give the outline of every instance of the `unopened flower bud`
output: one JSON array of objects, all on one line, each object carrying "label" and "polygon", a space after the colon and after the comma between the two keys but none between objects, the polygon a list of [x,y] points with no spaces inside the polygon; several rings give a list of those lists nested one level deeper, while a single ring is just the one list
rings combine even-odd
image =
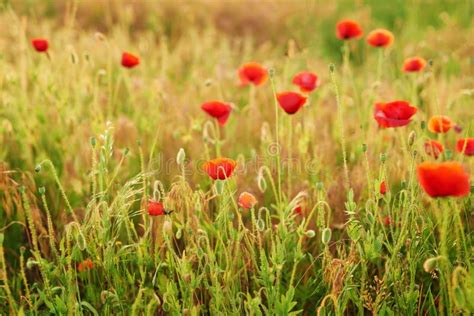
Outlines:
[{"label": "unopened flower bud", "polygon": [[325,228],[322,232],[322,243],[327,246],[331,238],[332,232],[330,228]]},{"label": "unopened flower bud", "polygon": [[181,166],[182,164],[183,166],[186,156],[185,152],[183,148],[180,148],[178,152],[176,160],[177,160],[177,164]]},{"label": "unopened flower bud", "polygon": [[436,268],[437,267],[437,263],[440,257],[434,257],[426,259],[423,265],[424,270],[429,273],[433,272]]},{"label": "unopened flower bud", "polygon": [[416,135],[415,131],[411,131],[408,137],[408,146],[412,146],[414,143],[416,139]]}]

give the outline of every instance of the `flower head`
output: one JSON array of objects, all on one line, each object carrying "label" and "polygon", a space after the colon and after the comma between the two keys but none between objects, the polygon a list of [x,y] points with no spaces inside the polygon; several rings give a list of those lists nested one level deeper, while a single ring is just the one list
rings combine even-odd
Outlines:
[{"label": "flower head", "polygon": [[307,71],[303,71],[296,74],[293,78],[292,83],[298,86],[299,86],[301,92],[305,92],[306,93],[312,92],[314,89],[318,87],[319,83],[318,76],[315,74],[311,72]]},{"label": "flower head", "polygon": [[231,105],[220,101],[208,101],[210,102],[206,102],[201,105],[201,109],[217,120],[220,125],[225,125],[227,121],[232,110],[232,109]]},{"label": "flower head", "polygon": [[427,63],[428,62],[424,59],[420,57],[414,57],[410,58],[407,58],[404,63],[403,67],[403,71],[406,72],[418,72],[424,69]]},{"label": "flower head", "polygon": [[217,158],[206,162],[203,166],[203,170],[214,180],[225,180],[231,176],[237,164],[234,160],[227,158]]},{"label": "flower head", "polygon": [[259,64],[254,62],[250,62],[243,65],[239,68],[238,73],[242,87],[249,84],[253,84],[256,86],[262,85],[267,81],[268,77],[268,72],[266,68]]},{"label": "flower head", "polygon": [[431,117],[428,123],[428,130],[432,132],[433,133],[444,133],[448,131],[453,127],[456,125],[454,123],[449,117],[440,115],[436,115]]},{"label": "flower head", "polygon": [[149,200],[147,204],[147,209],[149,217],[150,216],[155,216],[168,215],[172,212],[171,211],[165,210],[164,206],[162,202],[155,201],[153,200]]},{"label": "flower head", "polygon": [[384,29],[378,29],[371,31],[367,36],[367,43],[372,46],[376,47],[380,47],[383,48],[391,46],[393,44],[394,38],[393,34],[389,31]]},{"label": "flower head", "polygon": [[295,92],[284,92],[280,93],[277,93],[277,99],[279,104],[284,111],[288,114],[295,114],[305,103],[307,99],[307,98],[299,93]]},{"label": "flower head", "polygon": [[460,197],[468,195],[470,191],[469,175],[460,163],[452,161],[439,163],[431,162],[423,162],[417,166],[417,172],[418,180],[425,192],[432,197],[440,197],[453,196]]},{"label": "flower head", "polygon": [[337,37],[341,40],[349,40],[354,38],[357,39],[361,37],[363,32],[362,33],[362,29],[359,24],[359,23],[353,20],[343,20],[339,22],[338,22],[336,26],[336,33]]},{"label": "flower head", "polygon": [[439,142],[435,140],[429,140],[424,143],[424,148],[427,155],[432,156],[436,159],[439,157],[440,153],[441,153],[445,150],[444,149],[443,145]]},{"label": "flower head", "polygon": [[297,205],[293,210],[294,214],[300,216],[304,216],[303,211],[303,207],[301,205]]},{"label": "flower head", "polygon": [[385,180],[383,180],[380,184],[379,191],[381,195],[385,195],[387,191],[387,186]]},{"label": "flower head", "polygon": [[467,156],[474,156],[474,138],[465,138],[463,139],[459,139],[456,144],[456,150],[460,153],[462,153]]},{"label": "flower head", "polygon": [[132,68],[137,66],[140,62],[139,57],[130,53],[126,52],[123,52],[121,62],[122,66],[126,67],[127,68]]},{"label": "flower head", "polygon": [[417,112],[417,108],[412,106],[406,101],[394,101],[386,103],[376,103],[375,107],[374,116],[375,119],[378,123],[379,127],[385,128],[398,127],[408,125],[411,121],[411,117]]},{"label": "flower head", "polygon": [[246,209],[250,209],[254,207],[257,203],[257,200],[253,194],[246,192],[242,192],[239,197],[238,200],[238,205],[243,208]]},{"label": "flower head", "polygon": [[45,52],[48,50],[49,44],[47,39],[39,38],[35,38],[37,39],[32,39],[32,41],[31,42],[34,48],[37,52]]},{"label": "flower head", "polygon": [[83,261],[79,263],[77,267],[78,271],[83,272],[89,270],[91,270],[93,267],[93,263],[91,259],[88,258]]}]

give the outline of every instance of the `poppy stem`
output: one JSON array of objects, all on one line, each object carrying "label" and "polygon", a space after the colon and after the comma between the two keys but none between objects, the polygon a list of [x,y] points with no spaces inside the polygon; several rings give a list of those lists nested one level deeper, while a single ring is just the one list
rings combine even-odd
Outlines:
[{"label": "poppy stem", "polygon": [[288,125],[289,123],[288,130],[288,150],[287,169],[288,167],[287,173],[288,171],[287,178],[288,195],[290,198],[292,191],[292,183],[291,178],[292,170],[292,164],[293,158],[292,160],[293,151],[292,140],[293,136],[292,119],[292,115],[288,116]]},{"label": "poppy stem", "polygon": [[273,94],[274,101],[275,117],[275,133],[276,147],[277,151],[276,152],[277,171],[278,183],[277,181],[278,189],[278,203],[280,206],[282,202],[281,181],[281,161],[280,152],[281,152],[279,140],[279,109],[274,79],[274,70],[270,71],[270,78],[271,86]]},{"label": "poppy stem", "polygon": [[382,48],[379,48],[378,51],[378,59],[377,74],[376,81],[379,82],[381,81],[383,63],[384,57],[383,53],[384,53]]},{"label": "poppy stem", "polygon": [[216,120],[214,123],[215,133],[215,148],[217,157],[221,157],[221,140],[220,129],[219,125]]},{"label": "poppy stem", "polygon": [[335,68],[334,63],[330,65],[331,80],[333,84],[334,90],[336,97],[337,108],[339,125],[340,134],[340,138],[342,150],[343,158],[344,169],[345,181],[345,186],[348,191],[350,184],[349,173],[348,169],[347,160],[346,146],[344,134],[344,116],[342,103],[340,97],[339,91],[335,76]]}]

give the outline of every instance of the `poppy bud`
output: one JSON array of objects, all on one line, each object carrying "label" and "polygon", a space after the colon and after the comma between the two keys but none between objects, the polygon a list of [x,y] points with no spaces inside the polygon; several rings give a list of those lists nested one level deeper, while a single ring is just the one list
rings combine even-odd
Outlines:
[{"label": "poppy bud", "polygon": [[387,155],[385,153],[381,153],[383,154],[380,154],[380,160],[383,164],[387,159]]},{"label": "poppy bud", "polygon": [[44,195],[45,193],[45,187],[40,187],[38,190],[39,194]]},{"label": "poppy bud", "polygon": [[411,131],[408,137],[408,146],[412,146],[414,143],[416,138],[416,134],[415,131]]},{"label": "poppy bud", "polygon": [[318,182],[316,185],[316,187],[318,191],[322,191],[324,188],[324,184],[322,182]]},{"label": "poppy bud", "polygon": [[93,146],[91,147],[95,147],[96,143],[97,142],[95,137],[91,137],[90,140],[90,144]]},{"label": "poppy bud", "polygon": [[438,260],[441,257],[437,256],[439,257],[435,257],[429,258],[424,262],[423,267],[426,272],[430,273],[434,271],[436,269]]},{"label": "poppy bud", "polygon": [[368,145],[364,143],[363,145],[362,143],[362,150],[364,153],[367,152],[368,148]]},{"label": "poppy bud", "polygon": [[269,71],[269,75],[272,79],[275,75],[275,69],[274,68],[270,68]]},{"label": "poppy bud", "polygon": [[308,230],[305,232],[305,236],[309,238],[313,238],[316,234],[314,230]]},{"label": "poppy bud", "polygon": [[329,63],[329,69],[331,73],[334,73],[335,69],[335,64],[331,63],[330,65]]},{"label": "poppy bud", "polygon": [[263,194],[266,191],[267,185],[265,178],[263,174],[263,170],[261,169],[258,175],[257,181],[258,187]]},{"label": "poppy bud", "polygon": [[179,152],[178,150],[177,159],[176,157],[178,165],[183,165],[185,160],[186,156],[185,152],[183,148],[180,148]]},{"label": "poppy bud", "polygon": [[35,168],[35,172],[37,172],[37,173],[41,171],[41,164],[38,164]]},{"label": "poppy bud", "polygon": [[324,230],[322,232],[322,243],[327,246],[331,238],[332,232],[330,228],[324,228]]}]

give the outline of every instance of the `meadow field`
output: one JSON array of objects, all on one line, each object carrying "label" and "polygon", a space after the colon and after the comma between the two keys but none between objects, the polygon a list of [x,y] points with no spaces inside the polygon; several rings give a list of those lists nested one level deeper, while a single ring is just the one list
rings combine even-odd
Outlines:
[{"label": "meadow field", "polygon": [[474,2],[467,0],[335,0],[224,0],[2,0],[0,8],[0,315],[472,315],[474,311]]}]

